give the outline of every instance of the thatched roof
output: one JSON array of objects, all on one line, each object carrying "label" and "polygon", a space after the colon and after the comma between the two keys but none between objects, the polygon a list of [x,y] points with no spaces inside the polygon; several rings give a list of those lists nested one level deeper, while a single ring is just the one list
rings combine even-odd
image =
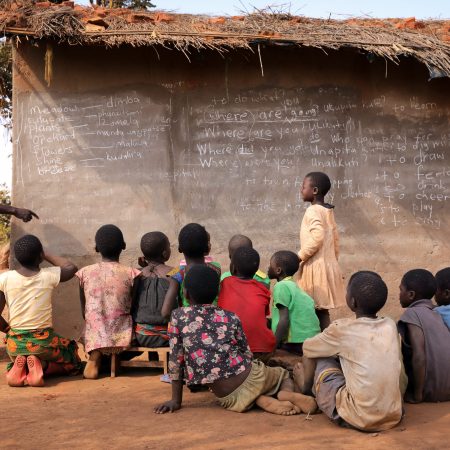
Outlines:
[{"label": "thatched roof", "polygon": [[76,45],[91,45],[118,46],[124,44],[135,46],[149,46],[160,45],[181,50],[188,56],[193,49],[213,49],[223,53],[234,48],[254,49],[258,43],[289,44],[306,47],[314,47],[324,50],[345,48],[355,48],[398,63],[400,56],[411,56],[425,64],[433,75],[450,76],[450,20],[434,21],[417,21],[413,18],[407,19],[352,19],[343,21],[314,19],[293,16],[289,14],[260,12],[243,16],[217,17],[186,15],[163,12],[138,12],[125,9],[114,9],[95,7],[81,7],[68,0],[61,5],[52,5],[48,2],[32,4],[27,0],[3,0],[4,5],[0,14],[0,30],[11,36],[27,35],[39,39],[51,39]]}]

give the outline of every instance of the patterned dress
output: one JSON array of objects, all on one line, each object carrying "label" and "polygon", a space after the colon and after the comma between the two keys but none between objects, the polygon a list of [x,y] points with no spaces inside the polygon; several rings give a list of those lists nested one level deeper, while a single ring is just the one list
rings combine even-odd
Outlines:
[{"label": "patterned dress", "polygon": [[84,291],[86,301],[85,308],[85,326],[83,337],[86,353],[100,348],[105,354],[119,351],[130,345],[133,331],[132,320],[130,313],[132,300],[132,290],[134,278],[140,274],[139,270],[128,267],[116,262],[103,262],[85,267],[77,272],[81,287]]},{"label": "patterned dress", "polygon": [[235,314],[221,309],[213,305],[191,305],[193,306],[178,308],[172,312],[171,321],[169,325],[169,332],[171,352],[169,362],[169,373],[172,380],[181,380],[182,369],[187,385],[198,384],[209,384],[220,379],[225,379],[243,372],[251,365],[252,355],[239,319]]}]

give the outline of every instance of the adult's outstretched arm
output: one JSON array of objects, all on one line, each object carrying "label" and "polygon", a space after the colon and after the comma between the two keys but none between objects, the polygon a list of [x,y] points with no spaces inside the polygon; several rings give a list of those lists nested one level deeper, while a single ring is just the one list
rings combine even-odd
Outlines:
[{"label": "adult's outstretched arm", "polygon": [[21,220],[24,222],[27,222],[31,221],[33,217],[37,219],[39,219],[38,215],[32,211],[24,208],[18,208],[13,206],[2,204],[0,204],[0,214],[7,214],[12,215]]}]

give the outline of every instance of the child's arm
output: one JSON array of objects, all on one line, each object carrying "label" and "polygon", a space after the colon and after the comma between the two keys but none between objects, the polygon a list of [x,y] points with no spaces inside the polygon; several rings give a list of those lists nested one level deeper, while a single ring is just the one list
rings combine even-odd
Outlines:
[{"label": "child's arm", "polygon": [[1,291],[0,292],[0,331],[6,334],[9,330],[9,325],[6,321],[1,315],[2,314],[6,304],[5,294]]},{"label": "child's arm", "polygon": [[163,414],[169,412],[173,412],[180,409],[182,403],[183,383],[184,373],[183,369],[180,369],[180,374],[181,378],[178,380],[172,380],[172,399],[163,403],[159,405],[154,408],[154,412],[157,414]]},{"label": "child's arm", "polygon": [[238,317],[236,315],[235,326],[235,333],[236,345],[241,352],[245,355],[251,360],[253,355],[248,344],[248,342],[242,327],[242,325]]},{"label": "child's arm", "polygon": [[168,319],[172,311],[178,306],[177,303],[178,294],[180,287],[178,282],[172,278],[170,278],[170,282],[168,290],[165,297],[161,311],[162,318]]},{"label": "child's arm", "polygon": [[184,350],[180,333],[178,326],[178,320],[175,313],[171,315],[171,320],[168,326],[168,332],[170,339],[169,371],[172,384],[172,399],[159,405],[154,408],[154,412],[158,414],[162,414],[175,411],[181,408],[185,361],[184,356]]},{"label": "child's arm", "polygon": [[289,315],[289,307],[292,301],[292,297],[289,290],[283,282],[278,282],[280,283],[275,284],[273,292],[273,307],[277,309],[279,313],[279,321],[276,330],[275,329],[276,347],[278,348],[284,338],[288,335],[289,331],[290,320]]},{"label": "child's arm", "polygon": [[147,261],[146,261],[144,256],[140,256],[138,259],[138,263],[141,268],[144,268],[148,266],[148,265]]},{"label": "child's arm", "polygon": [[84,290],[84,289],[80,284],[79,291],[80,301],[81,307],[81,311],[83,319],[85,320],[85,310],[86,300]]},{"label": "child's arm", "polygon": [[67,259],[59,256],[53,255],[45,251],[44,255],[44,259],[48,262],[54,266],[59,266],[61,269],[60,282],[64,282],[70,280],[74,276],[78,269],[77,266]]},{"label": "child's arm", "polygon": [[406,395],[404,400],[410,403],[418,403],[423,401],[423,394],[425,383],[426,364],[425,351],[425,344],[424,335],[420,327],[408,323],[407,328],[408,338],[412,353],[412,361],[411,359],[413,376],[413,390],[411,395]]},{"label": "child's arm", "polygon": [[279,320],[275,334],[276,342],[276,347],[278,348],[282,341],[288,334],[290,321],[289,318],[289,311],[287,307],[280,304],[275,305],[279,311]]},{"label": "child's arm", "polygon": [[308,239],[300,243],[301,247],[300,251],[298,255],[301,261],[306,261],[312,257],[321,247],[323,243],[324,239],[324,229],[322,221],[319,215],[314,213],[314,211],[310,207],[305,214],[313,216],[309,218],[308,223],[301,226],[306,226],[308,230]]},{"label": "child's arm", "polygon": [[311,338],[306,339],[303,344],[303,354],[308,358],[316,358],[329,357],[339,355],[341,348],[341,328],[335,321],[322,332]]},{"label": "child's arm", "polygon": [[340,252],[339,243],[339,236],[336,224],[334,224],[333,229],[334,246],[335,250],[335,254],[337,261],[339,258],[339,250]]},{"label": "child's arm", "polygon": [[139,300],[139,285],[142,278],[142,271],[139,275],[134,278],[133,283],[131,295],[132,300],[130,313],[133,315],[137,309]]}]

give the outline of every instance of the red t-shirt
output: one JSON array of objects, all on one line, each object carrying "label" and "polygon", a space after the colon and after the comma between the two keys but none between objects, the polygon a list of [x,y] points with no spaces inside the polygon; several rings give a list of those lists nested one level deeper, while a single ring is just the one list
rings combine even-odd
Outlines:
[{"label": "red t-shirt", "polygon": [[222,281],[218,301],[218,306],[223,309],[234,313],[239,317],[250,348],[253,353],[269,353],[273,351],[276,343],[274,334],[268,327],[266,318],[270,312],[270,291],[261,283],[255,280],[244,280],[234,276],[229,276]]}]

